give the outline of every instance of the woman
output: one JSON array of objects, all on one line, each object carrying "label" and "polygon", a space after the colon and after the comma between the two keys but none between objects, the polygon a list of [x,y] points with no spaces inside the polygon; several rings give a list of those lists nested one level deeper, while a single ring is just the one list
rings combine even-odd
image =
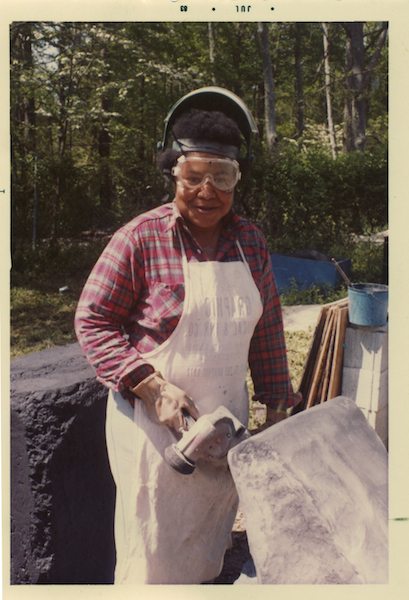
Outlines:
[{"label": "woman", "polygon": [[[107,411],[107,442],[110,464],[116,484],[115,536],[117,555],[115,583],[200,583],[210,581],[220,573],[238,505],[237,494],[226,461],[199,459],[195,471],[186,477],[171,468],[163,458],[165,449],[187,429],[184,410],[196,419],[224,404],[241,422],[247,424],[249,407],[246,380],[247,368],[250,364],[257,399],[267,404],[267,425],[286,417],[285,410],[300,400],[290,387],[281,312],[265,240],[258,229],[232,212],[234,189],[240,178],[241,131],[246,138],[247,154],[243,163],[249,162],[251,134],[256,127],[247,108],[237,96],[219,88],[203,88],[179,100],[167,118],[160,167],[174,181],[175,201],[138,216],[115,234],[92,271],[81,296],[76,315],[76,329],[79,341],[99,380],[110,388]],[[221,107],[223,111],[203,110],[203,105]],[[166,148],[170,134],[174,139],[172,148]]]}]

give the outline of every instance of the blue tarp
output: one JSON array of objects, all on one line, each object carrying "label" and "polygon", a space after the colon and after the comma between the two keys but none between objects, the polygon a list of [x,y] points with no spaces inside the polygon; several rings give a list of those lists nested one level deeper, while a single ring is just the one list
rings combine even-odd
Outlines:
[{"label": "blue tarp", "polygon": [[[271,253],[270,256],[275,279],[279,294],[291,287],[295,281],[297,285],[298,289],[308,289],[311,285],[322,286],[329,285],[332,287],[337,287],[344,281],[332,261],[306,259],[278,253]],[[349,276],[351,267],[351,259],[337,258],[337,261],[348,277]]]}]

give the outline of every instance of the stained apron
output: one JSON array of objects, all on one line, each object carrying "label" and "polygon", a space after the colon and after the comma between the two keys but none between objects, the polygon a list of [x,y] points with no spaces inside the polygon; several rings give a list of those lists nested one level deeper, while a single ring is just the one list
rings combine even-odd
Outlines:
[{"label": "stained apron", "polygon": [[[226,460],[199,459],[192,475],[182,475],[170,467],[163,458],[165,449],[177,440],[172,429],[153,423],[149,418],[143,403],[136,400],[134,409],[119,393],[109,392],[106,431],[109,460],[117,489],[115,516],[115,540],[117,555],[115,584],[194,584],[211,580],[220,573],[238,506],[238,497]],[[237,262],[187,261],[180,233],[185,291],[183,311],[177,326],[169,338],[157,348],[143,356],[168,381],[182,389],[193,399],[201,415],[212,412],[223,404],[244,424],[248,423],[249,406],[246,382],[249,347],[255,327],[262,313],[262,301],[241,248],[237,241],[242,260]]]}]

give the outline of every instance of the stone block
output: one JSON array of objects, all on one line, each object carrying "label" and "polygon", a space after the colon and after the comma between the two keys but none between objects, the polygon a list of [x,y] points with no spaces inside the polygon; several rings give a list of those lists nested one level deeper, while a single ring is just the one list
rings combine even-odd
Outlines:
[{"label": "stone block", "polygon": [[377,411],[371,411],[367,417],[370,424],[375,430],[384,444],[387,445],[388,437],[388,409],[385,405],[381,410]]},{"label": "stone block", "polygon": [[364,370],[348,367],[344,367],[343,371],[342,388],[342,395],[343,395],[355,401],[358,406],[364,410],[372,411],[373,391],[373,381],[374,375],[372,371]]},{"label": "stone block", "polygon": [[369,371],[362,371],[358,369],[353,369],[346,367],[343,371],[342,394],[355,401],[357,405],[363,410],[377,412],[388,405],[388,370],[381,373],[377,373]]},{"label": "stone block", "polygon": [[374,371],[380,373],[388,368],[388,331],[384,330],[380,331],[373,328],[350,326],[346,330],[345,339],[344,366],[348,367]]},{"label": "stone block", "polygon": [[[342,380],[342,395],[348,397],[352,400],[356,401],[357,392],[359,381],[359,376],[360,372],[359,369],[348,366],[346,366],[344,361]],[[367,407],[370,411],[370,393],[367,396]]]},{"label": "stone block", "polygon": [[24,356],[11,361],[11,584],[45,583],[56,584],[112,583],[115,558],[113,527],[115,488],[109,467],[105,441],[105,414],[107,391],[96,379],[77,343]]},{"label": "stone block", "polygon": [[355,403],[345,397],[339,397],[301,412],[257,434],[230,450],[228,460],[239,494],[241,508],[245,518],[249,546],[257,574],[257,584],[367,584],[388,583],[388,560],[387,453],[384,446]]},{"label": "stone block", "polygon": [[387,326],[380,328],[349,326],[346,330],[342,385],[342,394],[355,401],[357,405],[364,413],[380,437],[385,441],[385,418],[376,418],[377,413],[388,406],[388,330]]},{"label": "stone block", "polygon": [[378,411],[384,408],[387,408],[388,404],[388,370],[384,370],[380,375],[378,382],[378,387],[374,387],[373,398],[373,410]]}]

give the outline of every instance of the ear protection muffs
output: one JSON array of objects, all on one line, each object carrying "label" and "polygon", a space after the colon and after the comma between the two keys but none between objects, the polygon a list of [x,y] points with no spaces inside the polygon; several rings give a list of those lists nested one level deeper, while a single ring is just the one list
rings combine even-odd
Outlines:
[{"label": "ear protection muffs", "polygon": [[246,155],[245,159],[251,163],[253,159],[251,152],[252,135],[258,132],[256,124],[247,106],[237,95],[230,91],[220,87],[214,86],[210,86],[197,89],[189,93],[176,102],[166,117],[164,130],[163,141],[158,143],[158,148],[162,150],[166,150],[169,140],[170,133],[174,124],[180,115],[192,108],[209,111],[216,110],[224,113],[236,122],[243,136],[246,143]]}]

